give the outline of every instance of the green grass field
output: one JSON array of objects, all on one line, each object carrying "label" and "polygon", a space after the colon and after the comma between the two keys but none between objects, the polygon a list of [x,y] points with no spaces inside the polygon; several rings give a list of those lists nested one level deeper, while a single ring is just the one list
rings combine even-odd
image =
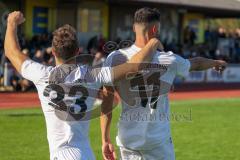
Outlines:
[{"label": "green grass field", "polygon": [[[176,155],[177,160],[236,160],[240,159],[240,154],[239,150],[240,146],[240,99],[217,99],[215,100],[205,100],[183,101],[175,101],[171,103],[171,112],[175,115],[172,119],[172,132]],[[41,109],[19,109],[15,110],[0,110],[0,160],[47,160],[49,156],[44,117],[43,117]],[[93,149],[96,156],[97,160],[101,160],[101,139],[99,123],[99,119],[94,119],[91,123],[90,137]],[[112,141],[115,141],[115,137],[117,129],[117,121],[120,110],[118,106],[114,111],[114,115],[112,127]]]}]

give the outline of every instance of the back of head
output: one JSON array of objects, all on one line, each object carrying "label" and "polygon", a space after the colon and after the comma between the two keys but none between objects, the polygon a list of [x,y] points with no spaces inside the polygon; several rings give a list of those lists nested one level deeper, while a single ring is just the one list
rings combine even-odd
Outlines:
[{"label": "back of head", "polygon": [[143,7],[145,8],[142,8],[136,11],[134,17],[134,24],[137,24],[148,25],[155,22],[160,22],[160,13],[157,9],[153,8]]},{"label": "back of head", "polygon": [[53,52],[56,57],[56,58],[60,59],[64,61],[68,60],[74,57],[78,53],[79,47],[79,43],[77,38],[76,31],[73,27],[67,24],[59,28],[55,31],[53,33],[53,37],[52,44]]},{"label": "back of head", "polygon": [[136,37],[142,36],[147,37],[148,41],[149,40],[154,37],[158,37],[160,32],[160,14],[158,10],[156,9],[149,8],[145,7],[140,9],[135,12],[134,21],[134,32],[136,33]]}]

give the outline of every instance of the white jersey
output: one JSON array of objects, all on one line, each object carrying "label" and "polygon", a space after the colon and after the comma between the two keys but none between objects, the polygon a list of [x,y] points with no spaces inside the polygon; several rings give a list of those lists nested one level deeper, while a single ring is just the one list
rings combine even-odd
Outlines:
[{"label": "white jersey", "polygon": [[[119,146],[135,150],[143,150],[150,149],[171,137],[169,117],[170,118],[168,93],[174,80],[177,75],[185,76],[189,73],[190,65],[189,61],[171,52],[159,52],[157,51],[153,58],[150,66],[153,66],[153,72],[137,74],[137,77],[129,77],[114,84],[115,88],[116,87],[121,98],[122,107],[122,111],[119,122],[118,127],[117,143]],[[105,63],[105,66],[114,66],[123,63],[129,59],[141,49],[134,45],[133,44],[131,47],[119,50],[114,52],[109,55]]]},{"label": "white jersey", "polygon": [[76,148],[84,150],[90,147],[88,139],[88,134],[90,114],[96,96],[101,83],[110,83],[112,79],[111,76],[112,76],[110,68],[104,67],[97,71],[93,75],[88,66],[80,66],[72,64],[55,67],[51,67],[40,64],[28,59],[23,63],[21,71],[23,77],[33,82],[37,89],[43,112],[45,117],[47,130],[47,136],[51,155],[52,155],[61,150],[67,148]]}]

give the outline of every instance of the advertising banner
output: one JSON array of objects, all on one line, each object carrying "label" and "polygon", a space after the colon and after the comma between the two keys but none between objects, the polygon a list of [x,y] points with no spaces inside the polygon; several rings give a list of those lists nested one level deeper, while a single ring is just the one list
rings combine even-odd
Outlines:
[{"label": "advertising banner", "polygon": [[227,68],[226,69],[224,72],[223,77],[224,82],[230,83],[231,82],[240,82],[240,66],[231,66]]},{"label": "advertising banner", "polygon": [[186,77],[185,82],[189,82],[193,83],[198,82],[204,82],[205,80],[205,72],[204,71],[200,71],[198,72],[192,72]]}]

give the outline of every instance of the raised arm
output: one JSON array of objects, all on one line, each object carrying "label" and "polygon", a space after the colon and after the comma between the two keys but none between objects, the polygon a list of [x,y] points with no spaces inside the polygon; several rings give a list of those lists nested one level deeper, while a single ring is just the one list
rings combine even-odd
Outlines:
[{"label": "raised arm", "polygon": [[21,67],[23,63],[28,57],[22,53],[18,42],[17,33],[17,29],[18,25],[22,24],[25,20],[22,13],[18,11],[14,11],[16,12],[13,12],[8,15],[7,28],[4,45],[5,54],[6,56],[10,61],[19,73],[21,72]]},{"label": "raised arm", "polygon": [[197,71],[206,70],[211,68],[215,69],[215,70],[220,72],[224,70],[227,65],[227,63],[225,61],[221,60],[214,60],[201,57],[197,57],[195,58],[189,59],[191,66],[190,71]]}]

